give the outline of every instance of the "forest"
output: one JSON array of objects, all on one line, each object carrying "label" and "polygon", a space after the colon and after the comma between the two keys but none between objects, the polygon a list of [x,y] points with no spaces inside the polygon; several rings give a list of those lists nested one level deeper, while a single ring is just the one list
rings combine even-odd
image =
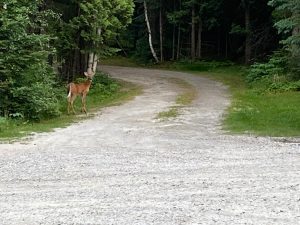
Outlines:
[{"label": "forest", "polygon": [[4,120],[18,118],[38,121],[42,119],[56,117],[63,113],[59,103],[65,93],[65,84],[79,77],[89,68],[95,70],[102,60],[115,55],[122,55],[145,65],[172,62],[181,62],[196,63],[200,61],[220,63],[231,65],[244,65],[247,69],[246,82],[251,85],[262,85],[265,89],[283,92],[291,91],[296,92],[300,90],[300,1],[288,0],[173,0],[166,1],[158,0],[6,0],[0,0],[0,118]]}]

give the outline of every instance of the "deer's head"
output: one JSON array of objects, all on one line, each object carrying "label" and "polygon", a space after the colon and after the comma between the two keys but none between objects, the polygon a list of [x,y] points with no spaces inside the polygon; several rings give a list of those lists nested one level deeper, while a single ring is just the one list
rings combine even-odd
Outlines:
[{"label": "deer's head", "polygon": [[84,74],[86,76],[88,80],[92,80],[93,76],[94,78],[95,72],[90,68],[88,68],[86,73],[85,71]]}]

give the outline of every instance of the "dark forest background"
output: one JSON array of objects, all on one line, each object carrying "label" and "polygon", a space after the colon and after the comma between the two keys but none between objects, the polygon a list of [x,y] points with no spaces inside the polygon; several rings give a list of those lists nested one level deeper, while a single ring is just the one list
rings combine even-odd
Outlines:
[{"label": "dark forest background", "polygon": [[[278,49],[281,36],[274,26],[273,7],[268,4],[268,0],[245,1],[241,0],[232,0],[228,1],[218,0],[200,0],[196,1],[174,0],[167,1],[157,0],[147,1],[149,19],[152,32],[152,39],[160,61],[186,59],[220,59],[231,60],[236,62],[249,64],[259,60],[265,60],[274,50]],[[120,44],[124,51],[123,53],[129,55],[133,55],[140,59],[146,61],[152,58],[148,43],[148,32],[145,25],[144,16],[144,6],[143,2],[136,2],[133,21],[126,32],[122,33]]]}]

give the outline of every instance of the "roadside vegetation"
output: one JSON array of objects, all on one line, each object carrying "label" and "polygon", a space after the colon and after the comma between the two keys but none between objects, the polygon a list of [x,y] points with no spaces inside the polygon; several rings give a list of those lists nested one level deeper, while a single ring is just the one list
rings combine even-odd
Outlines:
[{"label": "roadside vegetation", "polygon": [[[89,93],[87,99],[88,116],[81,112],[81,98],[79,95],[77,98],[74,105],[76,113],[75,116],[73,113],[69,115],[67,113],[67,89],[62,87],[57,90],[58,101],[57,102],[57,108],[60,113],[59,115],[54,117],[36,120],[30,120],[20,116],[11,118],[0,117],[0,141],[13,140],[16,138],[24,137],[36,132],[48,132],[56,128],[64,127],[72,123],[81,121],[82,120],[94,116],[96,112],[103,107],[121,104],[133,98],[142,92],[142,88],[134,84],[110,78],[107,74],[98,72],[95,76]],[[81,78],[76,81],[81,83]]]}]

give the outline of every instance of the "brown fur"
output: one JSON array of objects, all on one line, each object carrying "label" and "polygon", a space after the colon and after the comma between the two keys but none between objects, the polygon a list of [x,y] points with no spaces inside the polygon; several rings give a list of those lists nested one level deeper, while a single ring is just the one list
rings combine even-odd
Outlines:
[{"label": "brown fur", "polygon": [[87,79],[85,82],[77,84],[73,83],[73,82],[68,84],[68,98],[67,96],[68,102],[68,115],[70,112],[71,107],[73,112],[75,115],[75,112],[73,104],[75,100],[78,95],[81,95],[82,103],[82,112],[86,112],[84,113],[87,114],[86,105],[86,97],[89,91],[90,85],[91,87],[92,80],[91,80],[95,73],[94,72],[86,73],[85,71],[85,77],[86,75]]}]

